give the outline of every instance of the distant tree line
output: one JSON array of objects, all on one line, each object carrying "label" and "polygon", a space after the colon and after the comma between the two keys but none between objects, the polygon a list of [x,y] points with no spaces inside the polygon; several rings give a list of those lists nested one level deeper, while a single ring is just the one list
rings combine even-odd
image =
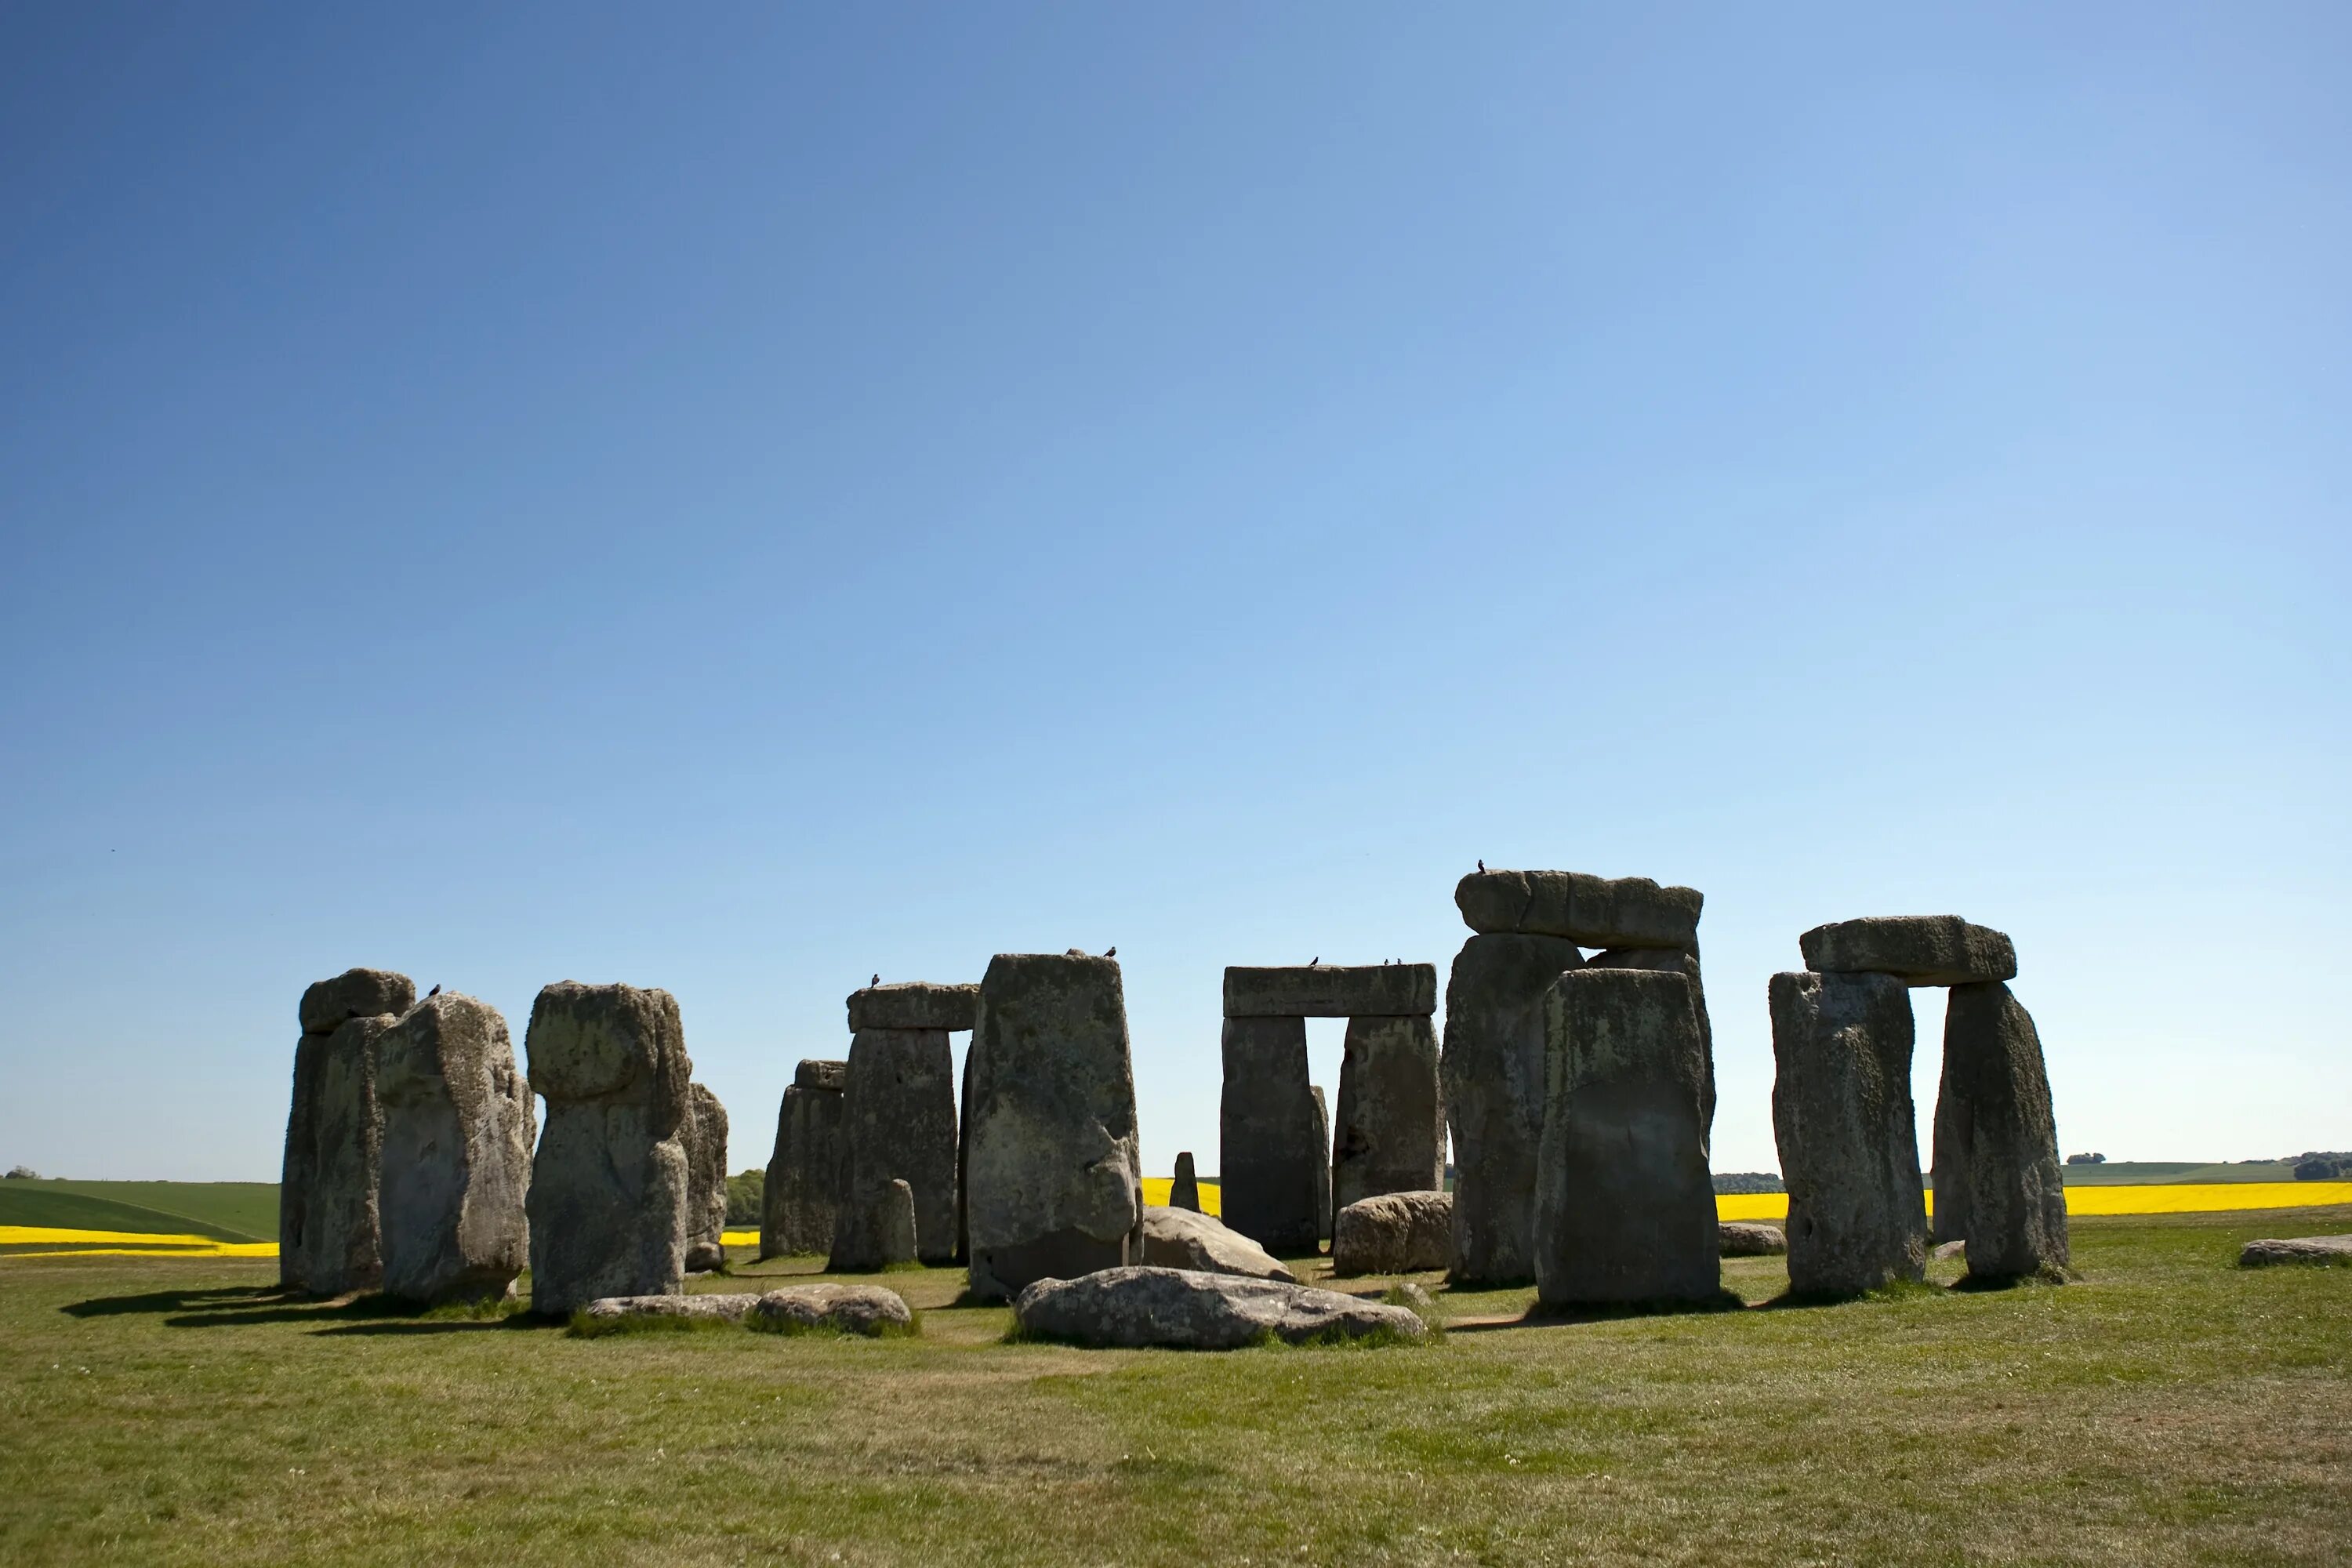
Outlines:
[{"label": "distant tree line", "polygon": [[1786,1190],[1781,1176],[1769,1173],[1716,1173],[1713,1176],[1714,1191],[1718,1194],[1780,1194]]},{"label": "distant tree line", "polygon": [[2289,1157],[2296,1180],[2326,1180],[2352,1178],[2352,1152],[2313,1152]]},{"label": "distant tree line", "polygon": [[764,1170],[753,1167],[727,1178],[727,1207],[726,1223],[730,1227],[756,1226],[761,1223],[764,1185]]}]

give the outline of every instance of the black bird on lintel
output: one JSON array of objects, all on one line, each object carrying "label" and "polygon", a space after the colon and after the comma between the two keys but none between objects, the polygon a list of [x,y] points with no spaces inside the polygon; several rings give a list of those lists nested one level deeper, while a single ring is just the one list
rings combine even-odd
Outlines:
[{"label": "black bird on lintel", "polygon": [[1483,874],[1486,870],[1482,858],[1476,861],[1477,870]]},{"label": "black bird on lintel", "polygon": [[1319,954],[1318,956],[1310,960],[1309,968],[1319,966]]},{"label": "black bird on lintel", "polygon": [[426,1000],[439,994],[442,989],[441,985],[436,983],[426,994]]},{"label": "black bird on lintel", "polygon": [[872,977],[869,985],[877,986],[880,984],[880,978],[877,971]]},{"label": "black bird on lintel", "polygon": [[1116,944],[1107,949],[1104,956],[1107,958],[1115,958],[1117,952]]}]

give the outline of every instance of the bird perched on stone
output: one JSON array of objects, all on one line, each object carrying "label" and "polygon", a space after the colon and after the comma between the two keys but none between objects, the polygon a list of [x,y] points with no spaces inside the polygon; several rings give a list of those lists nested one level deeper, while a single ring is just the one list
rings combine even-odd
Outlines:
[{"label": "bird perched on stone", "polygon": [[869,984],[871,985],[878,986],[880,983],[880,978],[877,971],[873,976]]},{"label": "bird perched on stone", "polygon": [[1114,945],[1107,949],[1104,956],[1107,958],[1112,958],[1116,956],[1117,949],[1114,943]]},{"label": "bird perched on stone", "polygon": [[1482,874],[1486,870],[1482,858],[1476,861],[1477,870]]},{"label": "bird perched on stone", "polygon": [[1313,967],[1319,966],[1319,954],[1317,957],[1310,959],[1309,967]]},{"label": "bird perched on stone", "polygon": [[426,994],[426,1000],[440,994],[442,987],[436,983]]}]

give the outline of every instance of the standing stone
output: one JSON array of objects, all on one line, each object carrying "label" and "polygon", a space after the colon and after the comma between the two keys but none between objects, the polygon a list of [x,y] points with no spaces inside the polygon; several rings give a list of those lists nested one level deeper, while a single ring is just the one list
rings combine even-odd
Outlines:
[{"label": "standing stone", "polygon": [[1704,994],[1699,958],[1696,949],[1685,950],[1640,947],[1612,947],[1591,955],[1584,961],[1587,967],[1664,971],[1682,973],[1688,979],[1705,1059],[1702,1113],[1710,1130],[1717,1102],[1710,1024]]},{"label": "standing stone", "polygon": [[836,1224],[830,1269],[864,1272],[885,1266],[884,1238],[873,1226],[889,1214],[880,1191],[895,1180],[905,1180],[915,1195],[915,1232],[923,1262],[946,1265],[955,1254],[955,1173],[958,1141],[952,1052],[946,1028],[867,1028],[856,1034],[849,1053],[844,1110],[845,1170],[844,1207]]},{"label": "standing stone", "polygon": [[1930,1242],[1939,1245],[1962,1243],[1967,1236],[1969,1203],[1966,1114],[1953,1079],[1948,1010],[1947,1046],[1941,1070],[1932,1134],[1931,1185],[1932,1204],[1928,1220]]},{"label": "standing stone", "polygon": [[1332,1155],[1331,1197],[1338,1207],[1386,1193],[1443,1189],[1444,1142],[1444,1111],[1438,1080],[1438,1038],[1429,1016],[1350,1016],[1344,1038],[1337,1135]]},{"label": "standing stone", "polygon": [[971,1289],[980,1300],[1003,1300],[1040,1278],[1067,1279],[1128,1263],[1140,1255],[1142,1211],[1139,1151],[1131,1060],[1120,971],[1116,961],[1072,952],[1066,954],[998,954],[986,970],[972,1047],[970,1169]]},{"label": "standing stone", "polygon": [[[324,1296],[375,1288],[382,1277],[375,1191],[381,1139],[374,1096],[374,1036],[415,1002],[414,982],[395,972],[355,968],[307,987],[297,1008],[303,1034],[298,1044],[281,1172],[279,1215],[280,1285]],[[370,1020],[366,1027],[346,1034],[346,1026]]]},{"label": "standing stone", "polygon": [[355,1018],[401,1015],[416,1002],[415,983],[404,975],[390,971],[353,968],[334,978],[315,983],[305,990],[298,1009],[303,1033],[323,1037],[331,1035],[342,1024]]},{"label": "standing stone", "polygon": [[1457,1174],[1454,1196],[1454,1277],[1463,1283],[1496,1284],[1534,1279],[1535,1174],[1546,1107],[1542,998],[1562,973],[1583,964],[1578,946],[1563,937],[1499,933],[1470,936],[1455,959],[1449,977],[1441,1074]]},{"label": "standing stone", "polygon": [[846,1062],[806,1058],[799,1063],[794,1082],[784,1089],[780,1105],[775,1144],[763,1184],[761,1258],[831,1251],[843,1167],[843,1105]]},{"label": "standing stone", "polygon": [[1708,1160],[1708,1131],[1702,1113],[1706,1057],[1686,974],[1673,971],[1589,968],[1564,973],[1547,994],[1542,1015],[1547,1058],[1547,1114],[1538,1156],[1536,1237],[1538,1296],[1548,1306],[1713,1301],[1721,1296],[1717,1218]]},{"label": "standing stone", "polygon": [[307,1291],[312,1230],[312,1212],[318,1158],[317,1118],[320,1079],[327,1037],[303,1034],[297,1042],[281,1170],[279,1213],[279,1283],[281,1289]]},{"label": "standing stone", "polygon": [[1790,1201],[1786,1226],[1790,1290],[1795,1295],[1853,1295],[1896,1281],[1923,1279],[1926,1258],[1925,1197],[1918,1168],[1910,1077],[1915,1027],[1905,982],[1892,974],[1785,973],[1771,977],[1769,993],[1776,1065],[1773,1108],[1776,1139]]},{"label": "standing stone", "polygon": [[1297,1256],[1317,1250],[1319,1188],[1327,1180],[1328,1142],[1317,1137],[1304,1017],[1228,1017],[1223,1021],[1222,1043],[1223,1071],[1220,1114],[1221,1217],[1224,1224],[1277,1256]]},{"label": "standing stone", "polygon": [[873,1226],[879,1241],[880,1268],[911,1267],[919,1262],[919,1228],[916,1199],[911,1184],[903,1179],[893,1179],[878,1191],[878,1213]]},{"label": "standing stone", "polygon": [[970,1044],[966,1046],[958,1100],[959,1111],[956,1174],[956,1249],[953,1260],[957,1265],[968,1267],[970,1260],[969,1174],[973,1053]]},{"label": "standing stone", "polygon": [[1202,1209],[1193,1154],[1188,1151],[1178,1153],[1168,1207],[1201,1213]]},{"label": "standing stone", "polygon": [[666,990],[564,981],[541,989],[525,1037],[531,1088],[547,1101],[547,1122],[536,1153],[528,1199],[533,1310],[543,1315],[564,1315],[601,1298],[674,1293],[680,1289],[689,1231],[691,1071],[677,1004]]},{"label": "standing stone", "polygon": [[685,1267],[690,1272],[707,1272],[724,1267],[724,1237],[728,1201],[726,1167],[729,1122],[722,1104],[709,1089],[696,1082],[689,1087],[689,1114],[683,1126],[688,1178]]},{"label": "standing stone", "polygon": [[396,1297],[422,1302],[503,1298],[530,1258],[530,1232],[524,1206],[532,1164],[533,1118],[529,1088],[517,1071],[507,1026],[496,1010],[472,997],[446,992],[416,1005],[378,1037],[377,1098],[383,1121],[379,1197],[384,1290]]},{"label": "standing stone", "polygon": [[2069,1263],[2068,1228],[2062,1171],[2043,1057],[2033,1021],[2004,984],[1996,982],[1955,985],[1949,994],[1945,1040],[1945,1086],[1950,1099],[1960,1179],[1954,1184],[1967,1191],[1963,1238],[1970,1278],[1990,1281],[2027,1277],[2063,1278]]},{"label": "standing stone", "polygon": [[1311,1089],[1313,1103],[1313,1146],[1315,1161],[1315,1207],[1318,1243],[1332,1240],[1335,1221],[1331,1184],[1331,1136],[1328,1098],[1323,1085],[1312,1085]]}]

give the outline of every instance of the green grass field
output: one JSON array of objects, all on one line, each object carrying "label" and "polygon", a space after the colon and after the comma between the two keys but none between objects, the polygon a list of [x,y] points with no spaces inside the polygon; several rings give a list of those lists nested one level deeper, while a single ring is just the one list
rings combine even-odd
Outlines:
[{"label": "green grass field", "polygon": [[208,1183],[0,1180],[0,1224],[161,1234],[194,1234],[228,1241],[275,1241],[278,1234],[278,1185],[274,1183]]},{"label": "green grass field", "polygon": [[[961,1275],[940,1269],[887,1275],[925,1314],[919,1339],[874,1342],[717,1332],[583,1340],[527,1319],[422,1318],[278,1298],[264,1259],[0,1259],[0,1561],[13,1564],[153,1563],[2339,1563],[2352,1541],[2352,1268],[2237,1270],[2235,1250],[2249,1237],[2352,1229],[2352,1209],[2076,1221],[2080,1285],[1977,1293],[1919,1289],[1845,1305],[1525,1326],[1457,1326],[1429,1347],[1127,1353],[1002,1343],[1006,1310],[955,1306]],[[1786,1278],[1768,1258],[1728,1262],[1726,1279],[1751,1304],[1778,1296]],[[1465,1320],[1518,1311],[1525,1290],[1438,1299]],[[738,1267],[734,1289],[814,1268],[806,1261]]]},{"label": "green grass field", "polygon": [[2255,1162],[2238,1163],[2217,1163],[2189,1162],[2111,1162],[2099,1165],[2070,1165],[2063,1168],[2066,1185],[2104,1185],[2174,1184],[2189,1184],[2294,1181],[2293,1165],[2283,1162]]}]

